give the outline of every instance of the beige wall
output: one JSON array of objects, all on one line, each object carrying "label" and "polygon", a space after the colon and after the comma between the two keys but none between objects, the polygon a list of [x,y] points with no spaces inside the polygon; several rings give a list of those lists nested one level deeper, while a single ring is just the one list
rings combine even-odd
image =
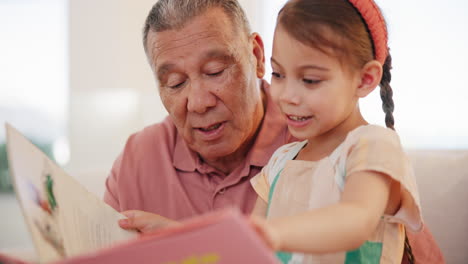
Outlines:
[{"label": "beige wall", "polygon": [[158,97],[151,71],[147,64],[141,42],[141,31],[145,17],[153,4],[154,0],[131,1],[127,0],[71,0],[69,8],[70,20],[69,32],[70,64],[70,101],[69,134],[71,157],[67,170],[87,186],[91,191],[101,195],[104,187],[104,180],[114,160],[122,149],[128,136],[151,122],[162,120],[165,114]]}]

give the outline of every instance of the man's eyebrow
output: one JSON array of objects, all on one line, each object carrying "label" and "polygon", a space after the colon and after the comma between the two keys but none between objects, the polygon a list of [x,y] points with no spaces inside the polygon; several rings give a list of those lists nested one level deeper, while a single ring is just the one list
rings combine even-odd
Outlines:
[{"label": "man's eyebrow", "polygon": [[227,51],[215,50],[213,50],[208,52],[202,57],[206,60],[215,59],[219,59],[225,61],[233,61],[235,58],[234,54],[230,53],[225,52]]},{"label": "man's eyebrow", "polygon": [[157,76],[160,81],[161,79],[161,77],[165,75],[168,72],[175,67],[175,65],[171,63],[163,63],[157,70]]},{"label": "man's eyebrow", "polygon": [[[213,50],[208,52],[204,55],[202,55],[202,59],[205,60],[212,60],[217,59],[221,60],[225,62],[230,62],[235,60],[235,58],[234,54],[219,50]],[[169,63],[164,63],[160,66],[158,67],[157,72],[157,76],[160,81],[164,75],[171,70],[176,67],[176,65],[172,63],[168,62]]]}]

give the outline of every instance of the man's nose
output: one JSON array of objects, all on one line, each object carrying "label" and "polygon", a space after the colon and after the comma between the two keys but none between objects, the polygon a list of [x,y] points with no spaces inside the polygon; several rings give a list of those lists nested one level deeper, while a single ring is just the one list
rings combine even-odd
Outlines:
[{"label": "man's nose", "polygon": [[203,81],[199,80],[193,80],[190,84],[188,96],[187,101],[187,108],[189,112],[193,112],[201,114],[206,112],[210,108],[216,106],[216,101],[217,103],[216,97],[211,91],[209,87],[203,84]]}]

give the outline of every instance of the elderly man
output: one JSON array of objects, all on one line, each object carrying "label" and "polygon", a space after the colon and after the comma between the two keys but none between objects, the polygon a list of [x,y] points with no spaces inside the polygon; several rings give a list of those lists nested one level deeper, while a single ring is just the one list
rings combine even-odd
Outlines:
[{"label": "elderly man", "polygon": [[[134,228],[144,232],[186,218],[224,207],[233,206],[240,208],[244,213],[250,213],[257,197],[248,180],[261,170],[275,149],[293,139],[288,132],[285,122],[271,100],[267,83],[262,80],[265,71],[263,42],[259,35],[251,32],[246,16],[236,0],[159,0],[150,11],[145,24],[143,42],[148,59],[158,83],[160,96],[169,116],[161,123],[150,126],[130,137],[123,152],[116,161],[107,180],[104,200],[118,211],[123,211],[130,218],[119,223],[125,228]],[[417,241],[437,256],[439,252],[429,233],[423,232]],[[416,246],[417,259],[425,259],[428,251]]]},{"label": "elderly man", "polygon": [[249,213],[253,207],[256,195],[249,181],[267,162],[274,150],[290,140],[287,128],[270,98],[267,85],[262,79],[265,71],[263,42],[257,33],[251,33],[244,13],[236,0],[190,0],[180,1],[162,0],[155,4],[147,18],[144,30],[144,45],[149,61],[157,80],[162,101],[170,116],[162,122],[146,128],[130,137],[123,152],[115,163],[106,184],[105,201],[119,211],[134,209],[157,213],[168,218],[178,220],[228,206],[240,207],[244,213]]}]

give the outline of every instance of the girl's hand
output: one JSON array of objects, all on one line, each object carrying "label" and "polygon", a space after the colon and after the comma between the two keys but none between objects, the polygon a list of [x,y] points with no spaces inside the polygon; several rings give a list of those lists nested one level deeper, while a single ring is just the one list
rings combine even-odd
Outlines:
[{"label": "girl's hand", "polygon": [[124,229],[133,229],[138,231],[142,233],[149,233],[156,230],[166,227],[178,225],[182,225],[180,223],[170,219],[163,217],[159,215],[147,212],[136,210],[131,210],[122,212],[120,212],[128,218],[126,219],[122,219],[118,222],[120,227]]},{"label": "girl's hand", "polygon": [[280,237],[279,235],[271,224],[265,219],[261,217],[255,215],[251,215],[249,219],[251,224],[258,235],[262,238],[269,248],[270,248],[275,251],[276,251],[280,250],[281,244]]}]

